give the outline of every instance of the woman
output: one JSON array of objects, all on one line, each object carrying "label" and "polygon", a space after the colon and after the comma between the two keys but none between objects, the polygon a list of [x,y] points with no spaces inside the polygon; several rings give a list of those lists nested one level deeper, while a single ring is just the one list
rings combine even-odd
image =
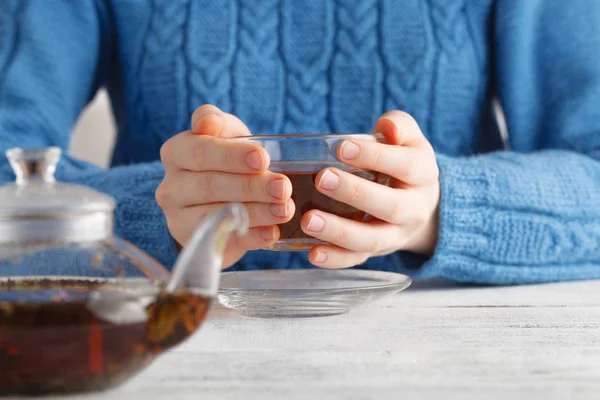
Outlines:
[{"label": "woman", "polygon": [[[303,2],[292,0],[53,0],[7,0],[0,7],[0,147],[68,145],[71,126],[100,86],[108,87],[119,131],[111,170],[105,171],[73,158],[64,158],[57,172],[59,179],[91,185],[116,197],[119,203],[116,215],[117,232],[169,266],[197,223],[220,202],[244,202],[252,216],[250,234],[229,244],[225,266],[241,269],[255,268],[348,267],[363,263],[365,268],[386,269],[423,277],[438,276],[461,281],[501,284],[600,278],[600,29],[600,2],[585,0],[478,0],[330,0]],[[374,128],[386,135],[389,145],[347,142],[339,150],[345,163],[389,173],[399,181],[392,189],[369,183],[335,170],[322,171],[316,183],[320,191],[380,218],[376,223],[357,223],[314,211],[304,216],[302,230],[331,244],[314,247],[307,256],[260,251],[278,238],[276,224],[288,219],[294,208],[289,180],[268,170],[267,155],[246,144],[231,144],[222,138],[256,133],[363,132]],[[503,107],[508,125],[508,142],[503,141],[491,107],[496,95]],[[3,182],[13,179],[6,161],[0,164]]]}]

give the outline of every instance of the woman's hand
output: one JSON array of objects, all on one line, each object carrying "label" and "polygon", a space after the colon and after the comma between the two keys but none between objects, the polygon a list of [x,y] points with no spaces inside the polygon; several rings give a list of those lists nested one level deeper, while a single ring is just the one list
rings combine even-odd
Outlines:
[{"label": "woman's hand", "polygon": [[423,135],[415,120],[408,114],[398,111],[385,113],[378,121],[374,130],[385,135],[387,144],[357,140],[346,140],[337,149],[339,159],[350,166],[382,173],[391,177],[391,188],[372,182],[335,168],[329,168],[320,172],[315,181],[317,190],[334,199],[359,209],[374,217],[366,222],[357,222],[316,210],[309,211],[302,218],[301,226],[305,233],[328,243],[316,246],[309,252],[309,259],[316,266],[327,268],[344,268],[364,263],[369,257],[384,255],[400,250],[405,250],[430,255],[434,252],[438,233],[438,210],[440,194],[439,173],[433,148]]},{"label": "woman's hand", "polygon": [[165,167],[165,177],[156,192],[156,198],[166,217],[171,235],[180,246],[185,244],[199,223],[227,202],[242,202],[250,215],[250,230],[247,236],[232,237],[225,254],[223,268],[236,263],[248,250],[260,249],[270,246],[279,239],[279,228],[275,225],[290,221],[296,208],[290,198],[292,190],[291,183],[286,176],[268,171],[270,161],[267,152],[258,144],[228,141],[224,138],[250,135],[248,128],[235,116],[225,113],[213,106],[205,105],[195,111],[192,118],[192,130],[180,133],[166,142],[161,149],[161,159]]}]

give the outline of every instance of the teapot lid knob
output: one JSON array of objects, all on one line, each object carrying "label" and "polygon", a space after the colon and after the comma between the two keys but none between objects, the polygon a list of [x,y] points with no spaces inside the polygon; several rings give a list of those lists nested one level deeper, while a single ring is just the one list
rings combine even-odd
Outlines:
[{"label": "teapot lid knob", "polygon": [[61,149],[57,147],[51,147],[42,149],[27,149],[15,148],[7,151],[6,155],[16,176],[16,184],[23,185],[31,181],[41,181],[49,183],[55,182],[54,174],[58,163],[61,157]]}]

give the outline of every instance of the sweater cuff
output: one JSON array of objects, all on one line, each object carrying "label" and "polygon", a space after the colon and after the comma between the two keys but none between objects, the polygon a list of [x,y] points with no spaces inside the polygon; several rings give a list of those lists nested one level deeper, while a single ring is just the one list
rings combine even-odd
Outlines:
[{"label": "sweater cuff", "polygon": [[423,274],[430,277],[441,277],[457,281],[470,282],[488,282],[497,280],[495,276],[499,271],[483,268],[478,261],[480,253],[490,248],[489,237],[489,215],[491,211],[489,200],[490,182],[489,171],[482,167],[476,158],[454,158],[442,155],[436,155],[440,173],[441,192],[438,239],[434,254],[430,261],[423,266]]},{"label": "sweater cuff", "polygon": [[478,252],[487,248],[488,240],[486,233],[490,231],[487,223],[490,211],[489,199],[490,181],[485,169],[474,159],[468,160],[438,156],[438,162],[440,173],[441,196],[440,205],[440,223],[437,250],[446,250],[461,254],[468,254],[477,258]]},{"label": "sweater cuff", "polygon": [[[527,183],[510,169],[514,166],[498,157],[494,166],[486,165],[491,159],[482,157],[456,158],[438,154],[437,159],[440,172],[441,194],[438,242],[432,259],[423,267],[429,276],[441,277],[455,281],[482,284],[520,284],[534,282],[547,282],[589,276],[593,272],[588,264],[576,269],[567,265],[546,265],[545,249],[538,247],[545,242],[539,224],[529,218],[530,210],[526,211],[526,218],[515,216],[514,210],[525,200],[514,196],[516,192],[526,197],[527,192],[520,189]],[[500,205],[494,200],[499,198],[510,199],[506,204]],[[530,202],[535,202],[535,196]]]}]

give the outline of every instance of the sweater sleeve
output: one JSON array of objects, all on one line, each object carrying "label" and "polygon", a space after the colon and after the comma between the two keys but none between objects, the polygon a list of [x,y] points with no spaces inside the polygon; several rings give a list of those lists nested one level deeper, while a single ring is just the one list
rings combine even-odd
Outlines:
[{"label": "sweater sleeve", "polygon": [[460,158],[438,155],[442,190],[439,240],[434,256],[419,269],[420,276],[440,276],[454,280],[477,283],[512,284],[600,278],[600,52],[600,2],[581,0],[565,2],[561,0],[498,0],[496,8],[495,39],[495,56],[498,92],[507,120],[510,151]]},{"label": "sweater sleeve", "polygon": [[[45,1],[8,0],[0,2],[0,152],[12,147],[36,147],[57,146],[68,150],[71,130],[79,114],[105,80],[110,52],[110,19],[102,0],[59,0]],[[56,173],[58,180],[88,185],[115,197],[118,203],[115,215],[115,230],[117,235],[140,247],[163,264],[170,266],[176,257],[176,248],[169,234],[163,214],[154,200],[154,191],[165,174],[159,162],[117,168],[107,171],[64,154]],[[15,179],[6,160],[0,156],[0,184]]]}]

